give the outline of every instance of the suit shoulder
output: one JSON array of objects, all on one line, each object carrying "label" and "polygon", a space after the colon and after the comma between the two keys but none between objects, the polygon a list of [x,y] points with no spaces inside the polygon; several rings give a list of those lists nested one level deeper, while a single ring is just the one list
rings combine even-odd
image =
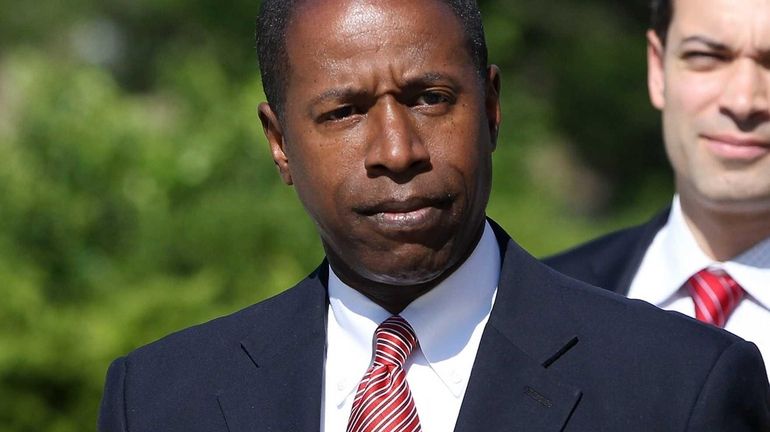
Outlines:
[{"label": "suit shoulder", "polygon": [[[631,341],[638,346],[644,346],[647,353],[664,353],[671,358],[682,357],[681,347],[691,347],[697,350],[701,346],[713,355],[733,343],[742,339],[723,330],[703,325],[695,320],[680,313],[663,310],[643,301],[631,299],[562,273],[540,262],[523,258],[524,254],[519,253],[517,258],[516,250],[510,250],[508,261],[501,274],[500,287],[493,311],[494,321],[504,328],[528,328],[527,338],[533,341],[555,339],[582,335],[589,341],[604,341],[608,345],[592,347],[598,352],[625,346]],[[628,354],[634,350],[620,350],[617,354]],[[538,323],[552,323],[544,327]],[[529,343],[517,337],[524,345]]]},{"label": "suit shoulder", "polygon": [[[663,310],[643,301],[628,299],[614,293],[583,285],[573,286],[568,290],[579,297],[588,296],[595,306],[572,311],[579,341],[572,362],[552,367],[565,372],[581,371],[580,386],[586,394],[605,394],[606,389],[600,381],[618,383],[621,387],[634,389],[634,395],[613,395],[623,407],[652,407],[651,412],[663,415],[669,425],[677,425],[673,430],[758,431],[770,428],[770,410],[767,377],[761,355],[755,345],[717,327],[705,325],[677,312]],[[665,430],[656,426],[647,430]]]},{"label": "suit shoulder", "polygon": [[581,307],[571,308],[571,313],[575,318],[575,322],[582,323],[594,330],[600,329],[626,340],[633,340],[637,343],[649,343],[649,345],[671,350],[672,356],[684,347],[691,347],[695,350],[710,352],[716,356],[733,344],[744,341],[740,337],[716,327],[704,325],[696,320],[678,312],[664,310],[642,300],[627,298],[619,294],[593,286],[558,273],[554,271],[561,298],[569,298],[570,303]]},{"label": "suit shoulder", "polygon": [[225,430],[224,419],[216,401],[222,391],[242,386],[246,371],[252,371],[257,364],[246,347],[264,347],[277,346],[304,337],[322,321],[326,308],[326,291],[316,272],[295,286],[273,297],[229,315],[179,331],[135,350],[114,362],[108,373],[99,422],[103,430],[125,430],[113,426],[132,422],[132,430],[163,430],[174,431]]},{"label": "suit shoulder", "polygon": [[210,361],[216,361],[216,353],[230,351],[244,338],[258,334],[265,323],[272,323],[283,319],[287,316],[301,316],[301,310],[314,306],[318,303],[323,304],[326,296],[325,290],[319,283],[317,270],[295,286],[274,296],[230,314],[174,332],[158,340],[138,348],[125,356],[126,362],[131,363],[148,359],[173,358],[177,361],[204,360],[201,353],[208,353]]},{"label": "suit shoulder", "polygon": [[[725,423],[709,423],[716,417],[732,418],[741,417],[735,412],[750,412],[759,420],[766,412],[756,400],[766,401],[767,381],[751,384],[766,378],[758,351],[753,345],[721,329],[705,325],[676,312],[665,311],[643,301],[630,299],[574,279],[508,248],[496,300],[488,325],[504,337],[495,346],[502,346],[507,341],[547,370],[552,378],[582,392],[583,398],[570,423],[575,430],[622,430],[630,425],[640,425],[635,430],[766,430],[762,429],[707,427]],[[725,410],[732,402],[738,411]],[[746,371],[746,377],[740,377],[735,370]]]}]

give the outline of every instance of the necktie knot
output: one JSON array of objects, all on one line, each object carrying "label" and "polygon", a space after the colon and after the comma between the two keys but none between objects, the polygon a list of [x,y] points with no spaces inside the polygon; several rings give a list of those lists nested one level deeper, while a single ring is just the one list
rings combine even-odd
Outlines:
[{"label": "necktie knot", "polygon": [[417,343],[416,335],[410,324],[400,316],[392,316],[383,322],[375,331],[375,352],[373,364],[377,365],[402,367],[411,353]]},{"label": "necktie knot", "polygon": [[688,280],[687,285],[694,302],[696,318],[701,321],[723,328],[730,315],[743,297],[744,291],[733,278],[721,269],[712,270],[705,268],[694,275]]}]

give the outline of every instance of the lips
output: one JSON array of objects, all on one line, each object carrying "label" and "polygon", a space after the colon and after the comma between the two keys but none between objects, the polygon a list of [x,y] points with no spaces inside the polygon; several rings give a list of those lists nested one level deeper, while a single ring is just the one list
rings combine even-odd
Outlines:
[{"label": "lips", "polygon": [[353,210],[375,224],[378,230],[387,234],[402,234],[428,231],[439,224],[443,211],[451,205],[452,199],[451,195],[445,195],[441,197],[412,197],[401,200],[386,200],[365,204]]},{"label": "lips", "polygon": [[770,139],[757,138],[757,137],[729,135],[704,135],[708,148],[717,156],[724,159],[742,161],[750,161],[764,156],[770,154]]},{"label": "lips", "polygon": [[451,201],[451,197],[447,195],[443,197],[412,197],[401,200],[397,199],[389,200],[384,200],[373,203],[369,203],[359,206],[355,210],[356,212],[365,215],[372,215],[380,213],[407,213],[412,212],[429,207],[435,207],[439,208],[444,207]]}]

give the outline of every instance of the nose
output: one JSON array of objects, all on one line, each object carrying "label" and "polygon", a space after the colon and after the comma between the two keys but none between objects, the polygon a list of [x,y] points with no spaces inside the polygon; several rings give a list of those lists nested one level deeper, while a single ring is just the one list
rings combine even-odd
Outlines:
[{"label": "nose", "polygon": [[430,165],[430,155],[422,140],[414,118],[410,112],[410,108],[391,97],[386,97],[370,110],[367,121],[370,127],[365,160],[365,167],[370,176],[388,176],[399,182],[407,181],[415,175],[428,169]]},{"label": "nose", "polygon": [[746,58],[738,61],[734,64],[733,69],[729,71],[730,75],[726,82],[721,96],[720,105],[722,112],[732,118],[742,130],[755,128],[758,123],[770,121],[770,72],[767,68],[751,59]]}]

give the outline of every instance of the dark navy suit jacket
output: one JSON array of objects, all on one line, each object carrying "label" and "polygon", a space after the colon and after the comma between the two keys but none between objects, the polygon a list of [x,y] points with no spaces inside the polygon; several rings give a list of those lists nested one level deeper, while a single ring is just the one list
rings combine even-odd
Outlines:
[{"label": "dark navy suit jacket", "polygon": [[[534,259],[496,227],[503,258],[497,298],[482,337],[455,431],[529,431],[625,431],[770,431],[770,403],[767,380],[745,378],[766,376],[757,347],[721,330],[703,326],[690,319],[579,282],[558,273]],[[327,307],[325,262],[318,270],[294,287],[277,296],[226,317],[176,333],[115,360],[108,372],[99,421],[99,431],[260,432],[319,431],[320,421]]]}]

